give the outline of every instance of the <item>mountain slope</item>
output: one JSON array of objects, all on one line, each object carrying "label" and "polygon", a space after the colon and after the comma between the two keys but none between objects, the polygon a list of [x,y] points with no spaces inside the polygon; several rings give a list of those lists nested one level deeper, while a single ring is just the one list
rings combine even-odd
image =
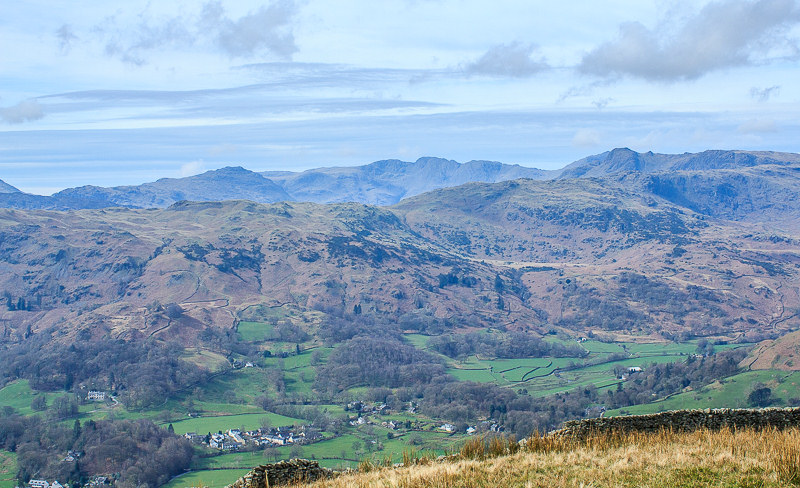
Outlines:
[{"label": "mountain slope", "polygon": [[536,179],[548,178],[553,172],[519,166],[486,161],[471,161],[463,164],[450,160],[438,158],[421,158],[413,163],[396,160],[378,161],[364,166],[320,168],[297,173],[287,172],[266,172],[262,174],[279,184],[296,200],[326,203],[351,201],[377,205],[392,205],[405,198],[439,188],[456,186],[470,182],[497,182],[525,177]]},{"label": "mountain slope", "polygon": [[[336,321],[348,316],[346,323],[390,323],[407,330],[449,327],[502,327],[542,333],[554,327],[579,333],[641,334],[665,337],[720,335],[732,340],[800,326],[796,311],[800,309],[800,232],[755,219],[768,212],[750,214],[753,221],[732,222],[710,217],[648,191],[645,179],[629,174],[619,178],[538,181],[526,179],[491,184],[475,183],[414,196],[389,209],[352,204],[283,203],[266,205],[240,201],[176,204],[164,210],[115,209],[74,212],[0,211],[0,287],[8,301],[1,315],[5,338],[21,338],[30,325],[33,332],[55,326],[68,338],[81,328],[115,337],[169,337],[190,344],[205,330],[233,328],[239,319],[264,320],[276,309],[289,311],[299,327],[343,329]],[[186,312],[179,317],[165,316],[163,306],[175,302]],[[701,193],[688,178],[689,194]],[[363,314],[360,320],[351,319],[355,310]]]},{"label": "mountain slope", "polygon": [[0,181],[0,194],[9,193],[17,193],[21,191],[18,189],[1,180]]},{"label": "mountain slope", "polygon": [[144,208],[165,207],[182,200],[201,201],[214,201],[240,199],[246,199],[261,203],[268,203],[293,200],[288,194],[272,181],[258,174],[239,167],[228,167],[185,178],[166,178],[136,186],[125,186],[106,188],[87,186],[64,190],[53,195],[54,198],[64,198],[83,199],[87,201],[107,201],[119,206]]}]

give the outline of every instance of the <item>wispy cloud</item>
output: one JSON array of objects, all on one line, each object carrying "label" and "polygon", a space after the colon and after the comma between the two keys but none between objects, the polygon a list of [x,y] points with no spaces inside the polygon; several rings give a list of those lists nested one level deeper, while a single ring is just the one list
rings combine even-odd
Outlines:
[{"label": "wispy cloud", "polygon": [[[138,14],[138,22],[131,22],[126,11],[108,17],[94,28],[92,32],[103,40],[107,55],[135,65],[147,64],[149,55],[167,49],[184,49],[200,46],[208,46],[232,58],[248,58],[260,55],[269,55],[279,59],[289,60],[297,50],[293,30],[293,21],[297,8],[293,0],[276,0],[270,4],[261,6],[239,17],[232,17],[220,1],[207,2],[197,13],[188,12],[178,16],[155,16],[146,9]],[[56,33],[62,47],[76,36],[65,26]]]},{"label": "wispy cloud", "polygon": [[205,163],[201,160],[197,160],[181,165],[179,172],[181,177],[186,177],[196,175],[201,173],[205,171]]},{"label": "wispy cloud", "polygon": [[71,48],[74,41],[78,40],[78,38],[74,33],[72,27],[68,24],[64,24],[58,29],[55,34],[59,44],[60,51],[63,53],[69,52]]},{"label": "wispy cloud", "polygon": [[750,91],[750,94],[752,98],[760,102],[765,102],[774,96],[778,95],[781,87],[777,85],[765,88],[752,87]]},{"label": "wispy cloud", "polygon": [[737,128],[737,132],[744,134],[753,134],[774,133],[779,131],[776,123],[774,120],[767,118],[759,118],[757,119],[751,119],[741,124]]},{"label": "wispy cloud", "polygon": [[509,44],[501,44],[491,48],[476,60],[463,66],[464,72],[470,75],[479,75],[520,78],[530,77],[549,68],[548,64],[543,57],[535,58],[536,49],[535,45],[526,45],[519,42],[514,42]]},{"label": "wispy cloud", "polygon": [[638,22],[630,22],[620,25],[618,39],[604,43],[585,55],[578,68],[582,73],[604,77],[629,76],[662,82],[697,79],[712,71],[734,67],[764,63],[776,58],[797,55],[797,41],[784,36],[788,29],[800,21],[800,9],[796,0],[724,0],[708,4],[695,15],[684,19],[668,18],[653,30]]},{"label": "wispy cloud", "polygon": [[42,107],[36,100],[30,99],[21,102],[13,106],[0,108],[0,117],[5,123],[17,124],[34,121],[42,118],[44,114]]},{"label": "wispy cloud", "polygon": [[574,135],[571,142],[574,147],[588,148],[601,145],[601,135],[599,131],[595,129],[580,129]]}]

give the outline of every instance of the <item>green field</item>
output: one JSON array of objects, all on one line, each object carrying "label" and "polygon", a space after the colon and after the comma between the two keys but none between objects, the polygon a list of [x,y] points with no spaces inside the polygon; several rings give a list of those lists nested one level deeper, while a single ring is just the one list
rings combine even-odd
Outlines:
[{"label": "green field", "polygon": [[219,416],[211,417],[201,417],[171,422],[176,434],[181,434],[192,432],[202,434],[210,432],[225,431],[229,429],[236,429],[253,430],[259,428],[263,418],[268,419],[271,426],[276,426],[299,425],[307,422],[302,420],[267,412],[257,413]]},{"label": "green field", "polygon": [[16,453],[0,450],[0,488],[14,488],[18,484],[16,480],[17,468]]},{"label": "green field", "polygon": [[[459,360],[455,360],[442,356],[449,366],[447,372],[460,381],[470,381],[486,383],[494,383],[500,386],[523,388],[530,394],[536,396],[545,396],[591,385],[602,389],[619,383],[614,373],[614,367],[631,367],[635,366],[646,368],[649,364],[684,361],[697,350],[697,341],[690,341],[686,343],[608,343],[589,340],[578,344],[590,353],[584,358],[535,358],[513,359],[483,359],[473,356]],[[407,334],[406,339],[415,344],[427,344],[427,336]],[[714,346],[719,350],[742,347],[747,344]],[[627,356],[627,358],[611,361],[612,355]],[[566,343],[562,340],[554,338],[548,340]]]},{"label": "green field", "polygon": [[[35,413],[31,407],[31,402],[36,393],[31,389],[28,380],[17,380],[0,389],[0,408],[5,407],[12,407],[19,415],[30,415]],[[39,393],[38,394],[47,396],[48,404],[50,404],[54,395],[53,394]]]},{"label": "green field", "polygon": [[211,470],[193,471],[175,478],[162,487],[165,488],[180,488],[197,487],[222,488],[234,482],[239,478],[248,473],[251,469],[223,469],[221,470]]},{"label": "green field", "polygon": [[246,342],[262,342],[271,340],[275,338],[274,328],[273,325],[261,322],[243,321],[239,323],[237,330],[241,339]]}]

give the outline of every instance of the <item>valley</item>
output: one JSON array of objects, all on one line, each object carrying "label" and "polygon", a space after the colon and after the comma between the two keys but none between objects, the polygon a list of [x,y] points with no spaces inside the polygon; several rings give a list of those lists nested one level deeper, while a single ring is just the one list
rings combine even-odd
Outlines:
[{"label": "valley", "polygon": [[[104,207],[65,211],[0,208],[0,348],[0,488],[9,482],[5,473],[59,477],[86,484],[95,476],[115,474],[118,485],[225,486],[259,463],[302,456],[332,468],[355,467],[364,459],[400,461],[410,453],[447,454],[475,436],[500,432],[520,437],[557,428],[563,420],[689,408],[799,405],[796,341],[800,322],[800,242],[797,158],[790,154],[733,152],[674,157],[614,150],[544,179],[520,179],[436,189],[381,207],[361,203],[259,202],[243,200],[178,202],[159,208]],[[103,443],[119,444],[141,435],[142,452],[130,463],[93,457]],[[170,474],[145,469],[146,456],[174,460]],[[224,172],[213,175],[218,197],[225,186]],[[72,464],[62,462],[69,451],[86,453]],[[89,391],[107,394],[103,401],[89,401]],[[169,180],[147,190],[169,191]],[[210,445],[213,434],[229,448]],[[238,184],[251,175],[235,171]],[[254,439],[275,439],[259,446]]]}]

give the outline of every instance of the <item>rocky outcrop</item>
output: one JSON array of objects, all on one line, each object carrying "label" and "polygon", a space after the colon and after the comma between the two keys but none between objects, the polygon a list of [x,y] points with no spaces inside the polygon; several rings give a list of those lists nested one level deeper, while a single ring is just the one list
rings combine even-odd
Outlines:
[{"label": "rocky outcrop", "polygon": [[290,485],[333,477],[337,473],[326,468],[320,467],[318,462],[301,459],[292,459],[292,460],[258,466],[250,472],[225,488],[265,488],[277,486]]},{"label": "rocky outcrop", "polygon": [[691,431],[701,429],[718,430],[724,428],[750,428],[755,429],[774,428],[781,429],[800,426],[800,408],[767,408],[765,409],[717,409],[669,411],[655,414],[596,418],[564,422],[564,428],[550,433],[549,435],[582,438],[600,433],[615,432],[654,432],[662,429],[680,431]]}]

